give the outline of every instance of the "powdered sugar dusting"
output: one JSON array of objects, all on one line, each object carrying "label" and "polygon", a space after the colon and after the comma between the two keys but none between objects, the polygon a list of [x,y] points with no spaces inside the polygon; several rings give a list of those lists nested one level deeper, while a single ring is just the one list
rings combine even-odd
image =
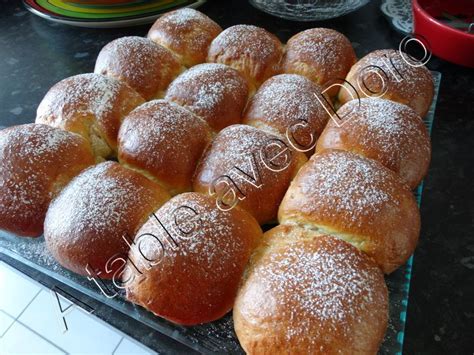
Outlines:
[{"label": "powdered sugar dusting", "polygon": [[[317,209],[325,210],[324,206],[330,206],[330,211],[335,211],[349,217],[351,222],[356,226],[361,225],[361,216],[369,216],[376,212],[380,211],[388,205],[396,209],[400,201],[395,197],[400,182],[390,171],[384,168],[376,162],[359,156],[353,153],[341,151],[328,151],[322,154],[315,154],[307,165],[305,171],[301,170],[296,180],[302,194],[307,201],[312,201],[312,204],[301,204],[302,213]],[[288,193],[291,193],[291,187]]]},{"label": "powdered sugar dusting", "polygon": [[[167,51],[164,48],[156,44],[152,41],[146,38],[136,36],[120,37],[106,45],[103,49],[104,55],[111,52],[117,57],[109,60],[131,60],[133,57],[133,65],[124,65],[120,66],[120,71],[125,79],[134,80],[139,80],[144,78],[147,74],[148,66],[158,63],[161,55]],[[102,68],[106,71],[108,63],[105,60],[102,62],[101,54],[99,54],[95,71],[100,72]]]},{"label": "powdered sugar dusting", "polygon": [[258,304],[259,317],[274,317],[278,314],[279,320],[289,325],[285,330],[288,341],[298,341],[298,336],[308,340],[309,335],[314,343],[324,344],[324,340],[318,337],[324,334],[337,334],[347,339],[353,335],[354,323],[361,321],[360,316],[365,320],[371,312],[382,313],[387,300],[383,291],[384,283],[382,273],[375,265],[370,264],[362,254],[346,243],[331,237],[322,236],[317,238],[290,243],[279,247],[270,249],[252,272],[252,280],[258,280],[262,294],[266,295],[267,301]]},{"label": "powdered sugar dusting", "polygon": [[179,57],[183,64],[189,67],[205,61],[210,43],[222,30],[218,24],[205,15],[191,8],[183,8],[165,14],[157,20],[148,33],[149,38],[174,52]]},{"label": "powdered sugar dusting", "polygon": [[[193,114],[174,103],[162,100],[153,100],[140,106],[129,115],[124,121],[119,138],[121,145],[121,151],[136,150],[142,145],[142,149],[149,152],[144,157],[151,164],[159,164],[164,162],[165,157],[169,159],[169,155],[174,151],[178,154],[183,152],[183,146],[189,138],[189,132],[192,131],[201,137],[206,136],[206,131],[207,127],[205,123]],[[156,147],[162,149],[161,154],[156,154]]]},{"label": "powdered sugar dusting", "polygon": [[[403,58],[399,51],[388,49],[386,50],[377,50],[370,53],[361,60],[362,65],[369,65],[378,67],[383,69],[386,75],[390,77],[387,84],[393,85],[407,95],[415,95],[417,92],[417,88],[421,88],[422,82],[432,81],[431,75],[425,66],[416,67],[408,64]],[[405,59],[409,60],[409,56],[405,55]]]},{"label": "powdered sugar dusting", "polygon": [[414,109],[418,114],[423,115],[425,111],[431,103],[433,92],[433,80],[431,74],[427,68],[423,66],[414,66],[418,63],[409,64],[405,61],[411,62],[409,57],[405,53],[403,57],[400,51],[390,49],[373,51],[358,61],[353,68],[353,76],[349,76],[348,79],[358,90],[361,95],[361,88],[364,94],[375,93],[370,96],[378,96],[383,95],[382,98],[389,99],[406,104]]},{"label": "powdered sugar dusting", "polygon": [[239,51],[243,57],[255,58],[255,57],[259,58],[264,62],[274,55],[280,50],[274,40],[271,34],[262,28],[251,25],[235,25],[224,30],[213,42],[211,47],[222,48],[231,52],[235,52]]},{"label": "powdered sugar dusting", "polygon": [[244,116],[244,120],[261,120],[277,127],[281,134],[285,134],[287,129],[292,125],[303,120],[309,123],[315,133],[321,133],[329,117],[323,107],[319,102],[316,97],[321,95],[321,88],[303,76],[291,74],[284,74],[275,76],[268,80],[263,84],[249,103]]},{"label": "powdered sugar dusting", "polygon": [[[299,63],[305,63],[315,70],[318,84],[324,84],[327,80],[334,79],[342,79],[346,74],[355,60],[355,55],[348,39],[342,34],[334,30],[325,28],[312,28],[299,33],[289,40],[286,49],[286,54],[283,65],[285,71],[293,68],[298,68]],[[352,60],[347,59],[348,52],[352,54]]]},{"label": "powdered sugar dusting", "polygon": [[173,100],[182,105],[205,120],[213,126],[219,129],[222,128],[222,121],[227,121],[228,117],[233,120],[238,122],[242,111],[246,102],[247,94],[247,84],[237,71],[225,65],[210,63],[195,66],[186,71],[173,81],[169,87],[166,95],[166,99]]},{"label": "powdered sugar dusting", "polygon": [[180,72],[181,67],[174,55],[167,49],[146,38],[135,36],[128,36],[119,38],[111,42],[104,47],[99,54],[95,66],[95,72],[111,76],[126,82],[146,99],[150,99],[158,95],[160,91],[164,91],[173,78]]},{"label": "powdered sugar dusting", "polygon": [[178,10],[171,12],[163,16],[159,21],[163,21],[172,24],[176,26],[189,26],[193,24],[193,23],[197,23],[202,24],[202,23],[210,20],[207,16],[196,10],[191,8],[183,8]]},{"label": "powdered sugar dusting", "polygon": [[281,58],[283,53],[282,46],[277,38],[262,28],[250,25],[236,25],[226,29],[213,40],[210,46],[208,54],[208,61],[221,63],[229,65],[243,73],[251,86],[258,86],[268,77],[274,75],[279,71]]},{"label": "powdered sugar dusting", "polygon": [[199,90],[193,103],[190,108],[196,110],[211,110],[221,103],[226,96],[232,96],[235,101],[239,100],[238,93],[246,83],[237,75],[233,75],[233,70],[226,65],[209,63],[195,66],[182,74],[171,84],[168,90],[168,94],[172,96],[179,90],[181,85],[186,85],[187,81],[199,85]]},{"label": "powdered sugar dusting", "polygon": [[[237,203],[243,208],[247,209],[261,224],[273,221],[276,217],[278,207],[285,193],[299,163],[305,159],[303,153],[295,152],[283,138],[247,125],[233,125],[221,130],[204,153],[196,170],[193,185],[195,191],[216,194],[216,203],[220,205],[224,203],[232,204]],[[227,184],[235,193],[234,199],[230,194],[222,195],[223,189]]]},{"label": "powdered sugar dusting", "polygon": [[[166,318],[177,320],[191,319],[195,322],[206,322],[222,316],[222,312],[230,311],[244,269],[256,240],[258,227],[255,221],[238,209],[225,212],[217,208],[212,197],[194,193],[177,195],[156,212],[156,216],[151,217],[138,232],[130,256],[139,269],[144,270],[141,280],[133,280],[131,285],[127,285],[127,296],[134,301],[144,305],[153,312]],[[176,299],[176,307],[169,307],[169,298]],[[179,298],[176,292],[179,287]]]},{"label": "powdered sugar dusting", "polygon": [[410,155],[415,154],[419,157],[426,157],[429,161],[430,151],[430,145],[428,135],[420,118],[413,110],[406,106],[392,101],[374,98],[361,98],[359,107],[359,101],[355,100],[351,101],[342,107],[338,113],[343,117],[347,113],[352,112],[344,119],[348,121],[342,127],[350,136],[354,130],[360,128],[364,131],[357,130],[358,137],[354,137],[358,142],[361,147],[375,147],[380,153],[380,159],[383,164],[398,172],[401,164],[413,159]]},{"label": "powdered sugar dusting", "polygon": [[[133,173],[113,162],[105,162],[88,169],[73,180],[53,202],[48,212],[45,235],[54,238],[53,243],[63,244],[71,247],[75,244],[81,245],[84,241],[79,236],[87,235],[92,238],[91,233],[97,238],[112,237],[111,232],[117,230],[129,231],[137,226],[129,227],[137,217],[128,216],[130,212],[137,209],[149,210],[153,203],[154,195],[134,180]],[[62,238],[65,234],[69,238]],[[69,204],[73,201],[74,205]]]},{"label": "powdered sugar dusting", "polygon": [[[251,187],[242,175],[235,172],[235,166],[252,175],[252,156],[259,169],[260,176],[264,184],[269,185],[272,181],[281,179],[285,181],[290,173],[290,167],[283,172],[277,173],[265,168],[259,153],[263,148],[279,137],[265,132],[250,126],[242,125],[232,125],[221,131],[216,137],[201,160],[201,167],[196,168],[200,174],[199,178],[205,180],[210,183],[215,179],[223,175],[229,175],[237,182],[242,184],[241,188],[244,190]],[[252,194],[260,192],[258,188]]]},{"label": "powdered sugar dusting", "polygon": [[57,177],[48,172],[48,167],[55,166],[61,161],[58,157],[68,156],[72,159],[74,151],[84,149],[84,144],[80,137],[68,132],[45,125],[28,124],[26,125],[16,126],[0,131],[0,171],[0,189],[2,197],[0,199],[0,210],[12,216],[36,219],[44,213],[50,200],[56,192],[52,185]]},{"label": "powdered sugar dusting", "polygon": [[[194,265],[198,265],[205,273],[212,272],[224,277],[233,272],[232,261],[236,255],[240,255],[244,249],[246,244],[242,239],[242,232],[246,227],[236,222],[232,212],[224,212],[216,207],[212,198],[196,194],[179,195],[159,209],[156,215],[171,235],[176,244],[175,248],[167,247],[165,251],[167,260],[174,262],[178,255],[187,259]],[[154,217],[151,217],[136,235],[139,236],[145,233],[154,232],[156,235],[156,227],[161,231],[160,236],[163,240],[166,236]],[[157,247],[156,241],[151,240],[147,243],[141,243],[140,250],[147,258],[152,260],[156,257]],[[189,236],[180,231],[190,231]],[[203,274],[204,278],[213,276]],[[163,245],[168,246],[164,241]],[[180,211],[176,212],[178,207]]]},{"label": "powdered sugar dusting", "polygon": [[118,103],[118,95],[123,84],[116,80],[99,74],[88,73],[78,75],[62,80],[50,89],[40,104],[37,111],[37,123],[47,123],[51,120],[59,125],[59,122],[79,113],[92,114],[99,120],[103,120],[113,112],[115,107]]},{"label": "powdered sugar dusting", "polygon": [[[122,37],[115,40],[106,45],[102,51],[105,53],[112,52],[119,59],[124,60],[133,58],[133,65],[126,66],[122,65],[119,70],[126,79],[138,80],[146,76],[147,72],[147,65],[154,62],[156,63],[159,59],[160,47],[153,42],[146,38],[134,36]],[[107,63],[102,63],[99,52],[95,71],[100,73],[102,68],[107,72]]]},{"label": "powdered sugar dusting", "polygon": [[195,167],[211,136],[210,129],[204,121],[187,110],[176,104],[163,100],[154,100],[140,106],[124,119],[119,136],[119,158],[121,162],[129,163],[134,166],[147,171],[161,181],[174,187],[179,191],[183,189],[189,189],[191,184],[191,177]]}]

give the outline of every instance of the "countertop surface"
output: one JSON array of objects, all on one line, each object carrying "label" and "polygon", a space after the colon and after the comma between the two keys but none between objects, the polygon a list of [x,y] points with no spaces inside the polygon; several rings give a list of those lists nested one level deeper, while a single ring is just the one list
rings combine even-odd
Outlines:
[{"label": "countertop surface", "polygon": [[[474,166],[473,156],[474,148],[474,70],[453,65],[433,57],[428,64],[429,69],[442,72],[441,88],[436,111],[432,137],[433,152],[430,170],[425,182],[421,209],[422,229],[419,245],[415,253],[410,291],[404,349],[406,354],[474,354]],[[19,1],[0,0],[0,127],[30,122],[34,121],[36,108],[45,93],[53,84],[66,77],[80,73],[93,71],[95,58],[102,47],[111,40],[126,35],[145,35],[150,25],[118,29],[83,29],[52,23],[31,14],[22,7]],[[253,8],[245,1],[216,1],[209,1],[200,9],[225,28],[240,23],[259,25],[274,33],[283,41],[302,30],[313,27],[328,27],[341,31],[350,39],[359,58],[372,50],[383,48],[397,48],[403,36],[393,30],[379,9],[379,1],[374,1],[355,12],[337,19],[320,22],[296,23],[269,16]],[[158,352],[185,351],[180,345],[125,316],[118,314],[110,308],[88,300],[96,309],[95,314]],[[54,281],[27,267],[20,265],[5,257],[0,257],[47,286],[54,285]]]}]

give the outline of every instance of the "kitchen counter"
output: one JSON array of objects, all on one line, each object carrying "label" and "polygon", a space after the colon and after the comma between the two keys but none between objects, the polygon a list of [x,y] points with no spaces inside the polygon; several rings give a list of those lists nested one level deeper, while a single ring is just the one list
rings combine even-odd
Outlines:
[{"label": "kitchen counter", "polygon": [[[415,253],[410,291],[404,348],[405,353],[454,354],[472,354],[474,350],[474,179],[474,84],[474,70],[453,65],[433,57],[428,64],[429,68],[443,73],[432,136],[433,152],[431,167],[425,182],[421,211],[422,229],[419,245]],[[0,0],[0,127],[30,122],[34,121],[36,108],[45,93],[53,84],[66,77],[80,73],[93,71],[95,58],[103,45],[116,38],[128,35],[145,35],[150,25],[118,29],[84,29],[51,23],[31,14],[16,1]],[[246,1],[215,1],[204,4],[200,9],[225,28],[240,23],[259,25],[274,33],[283,41],[305,28],[328,27],[341,31],[350,39],[359,58],[374,49],[385,48],[397,48],[403,36],[393,30],[379,9],[379,1],[373,1],[356,12],[334,20],[309,23],[296,23],[272,17],[252,8]],[[185,352],[183,346],[128,317],[92,300],[86,300],[95,310],[96,315],[158,352]],[[48,287],[54,286],[57,282],[0,254],[2,259]],[[77,293],[64,286],[72,295]]]}]

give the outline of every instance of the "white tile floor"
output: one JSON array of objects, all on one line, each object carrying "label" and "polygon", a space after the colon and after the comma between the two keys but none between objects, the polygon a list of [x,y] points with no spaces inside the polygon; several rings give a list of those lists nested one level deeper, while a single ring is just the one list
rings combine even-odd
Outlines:
[{"label": "white tile floor", "polygon": [[[0,293],[0,355],[21,354],[102,354],[123,355],[154,354],[154,352],[133,340],[109,325],[92,315],[77,307],[69,307],[68,312],[64,312],[71,303],[60,296],[60,302],[64,314],[60,313],[58,303],[54,294],[50,291],[0,260],[0,284],[2,289]],[[68,330],[64,332],[63,315],[66,320]]]}]

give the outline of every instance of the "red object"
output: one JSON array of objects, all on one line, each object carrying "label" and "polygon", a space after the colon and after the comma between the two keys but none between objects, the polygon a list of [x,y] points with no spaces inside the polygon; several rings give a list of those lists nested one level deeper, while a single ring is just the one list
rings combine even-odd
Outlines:
[{"label": "red object", "polygon": [[420,36],[426,40],[426,43],[433,54],[443,59],[463,66],[474,67],[474,24],[471,33],[466,32],[466,30],[457,29],[446,24],[437,19],[445,13],[460,19],[460,21],[466,23],[466,28],[473,22],[474,6],[474,2],[470,0],[413,0],[412,3],[414,23],[414,34]]}]

